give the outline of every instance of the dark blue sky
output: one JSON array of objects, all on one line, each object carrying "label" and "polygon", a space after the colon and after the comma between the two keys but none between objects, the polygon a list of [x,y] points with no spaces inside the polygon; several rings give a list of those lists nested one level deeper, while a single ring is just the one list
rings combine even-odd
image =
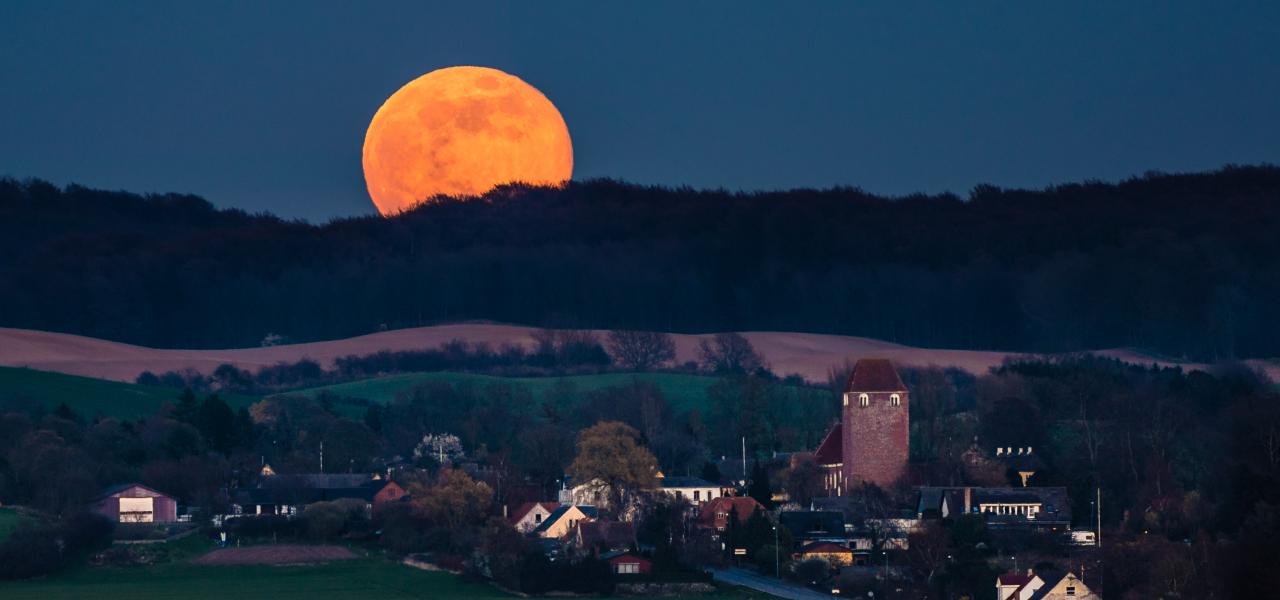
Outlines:
[{"label": "dark blue sky", "polygon": [[194,192],[218,204],[317,220],[373,212],[361,175],[361,146],[367,123],[383,100],[405,82],[436,68],[464,64],[490,66],[513,73],[542,90],[560,109],[574,138],[577,179],[608,176],[636,182],[746,189],[855,185],[876,193],[967,191],[977,183],[1034,187],[1085,179],[1117,179],[1149,170],[1176,171],[1211,169],[1227,163],[1280,162],[1280,2],[1164,2],[1141,8],[1130,2],[994,3],[604,3],[596,2],[456,3],[102,3],[10,2],[0,3],[0,174],[117,189]]}]

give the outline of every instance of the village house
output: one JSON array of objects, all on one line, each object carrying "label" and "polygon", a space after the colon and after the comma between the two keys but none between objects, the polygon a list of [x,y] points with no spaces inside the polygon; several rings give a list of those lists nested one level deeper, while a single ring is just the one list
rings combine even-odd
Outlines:
[{"label": "village house", "polygon": [[666,477],[659,473],[659,489],[663,492],[676,498],[685,500],[695,505],[715,499],[724,495],[722,487],[718,483],[713,483],[697,477]]},{"label": "village house", "polygon": [[317,502],[350,499],[363,501],[369,511],[406,498],[408,493],[395,482],[384,479],[378,474],[297,474],[286,475],[267,474],[264,468],[264,475],[256,487],[238,490],[233,497],[232,516],[255,515],[276,515],[295,516],[307,505]]},{"label": "village house", "polygon": [[833,542],[816,541],[805,544],[793,555],[794,561],[815,560],[822,560],[830,564],[832,568],[854,565],[854,553],[852,549]]},{"label": "village house", "polygon": [[143,485],[135,483],[129,483],[111,487],[101,492],[92,505],[91,510],[106,517],[114,522],[123,524],[140,523],[168,523],[177,521],[177,502],[173,497]]},{"label": "village house", "polygon": [[609,552],[611,553],[602,554],[600,558],[609,564],[611,572],[618,575],[632,575],[647,574],[652,571],[652,560],[630,552]]},{"label": "village house", "polygon": [[598,512],[594,506],[584,505],[563,505],[558,507],[542,520],[541,524],[534,529],[533,533],[540,537],[560,539],[565,538],[574,532],[576,527],[579,523],[597,518]]},{"label": "village house", "polygon": [[748,496],[722,496],[712,500],[700,508],[699,519],[703,526],[712,529],[717,532],[723,532],[729,526],[731,517],[735,515],[740,523],[744,523],[757,511],[766,510],[759,502]]},{"label": "village house", "polygon": [[1092,591],[1083,581],[1072,572],[1049,571],[1038,573],[1029,570],[1027,573],[1007,573],[999,575],[996,580],[996,600],[1099,600],[1099,596]]},{"label": "village house", "polygon": [[1071,511],[1066,487],[919,487],[918,491],[917,518],[948,518],[955,515],[968,514],[982,515],[990,527],[1027,527],[1059,531],[1070,531]]},{"label": "village house", "polygon": [[[700,504],[725,495],[723,486],[695,477],[667,477],[657,472],[658,487],[651,491],[660,491],[673,497],[687,501],[696,507]],[[610,500],[609,486],[605,482],[597,480],[573,484],[570,478],[565,477],[566,487],[560,491],[559,500],[561,504],[588,505],[607,508]]]},{"label": "village house", "polygon": [[508,517],[509,523],[518,531],[525,533],[531,532],[541,525],[544,520],[560,507],[560,503],[552,502],[527,502],[517,507]]}]

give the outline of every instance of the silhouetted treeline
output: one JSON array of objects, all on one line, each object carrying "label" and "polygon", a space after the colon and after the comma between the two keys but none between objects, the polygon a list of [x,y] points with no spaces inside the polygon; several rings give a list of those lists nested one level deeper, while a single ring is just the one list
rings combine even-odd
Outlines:
[{"label": "silhouetted treeline", "polygon": [[[137,384],[189,389],[201,392],[216,391],[257,394],[318,386],[398,373],[445,371],[474,372],[505,376],[573,375],[605,372],[612,360],[595,334],[589,331],[540,330],[536,335],[536,347],[531,351],[519,345],[504,345],[496,350],[487,343],[471,344],[460,338],[443,343],[438,347],[416,350],[384,351],[363,355],[337,356],[333,370],[325,370],[320,364],[309,358],[259,367],[255,373],[224,362],[208,376],[191,368],[157,374],[146,370],[136,378]],[[768,370],[761,370],[760,376],[774,377]]]},{"label": "silhouetted treeline", "polygon": [[851,189],[744,194],[635,186],[608,181],[574,183],[561,190],[503,188],[480,200],[439,203],[395,218],[362,217],[316,225],[216,208],[194,196],[143,196],[34,182],[0,181],[0,321],[0,325],[63,331],[163,347],[253,346],[273,332],[297,341],[353,336],[377,330],[467,319],[485,319],[545,326],[684,331],[783,330],[863,335],[916,345],[1034,351],[1136,346],[1171,355],[1208,359],[1280,355],[1280,168],[1246,167],[1193,175],[1152,175],[1115,184],[1090,183],[1033,191],[977,187],[966,199],[951,195],[882,198]]}]

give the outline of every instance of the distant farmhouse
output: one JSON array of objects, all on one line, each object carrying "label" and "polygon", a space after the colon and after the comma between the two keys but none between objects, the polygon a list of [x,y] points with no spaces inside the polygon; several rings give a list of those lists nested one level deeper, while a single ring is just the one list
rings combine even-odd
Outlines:
[{"label": "distant farmhouse", "polygon": [[277,474],[267,465],[263,469],[256,487],[240,490],[235,493],[233,499],[233,516],[246,515],[277,515],[294,516],[307,505],[315,502],[351,499],[365,502],[367,510],[373,510],[387,504],[407,499],[408,494],[401,486],[376,474]]},{"label": "distant farmhouse", "polygon": [[168,523],[177,521],[177,502],[173,497],[137,483],[129,483],[106,489],[96,498],[91,510],[117,523]]}]

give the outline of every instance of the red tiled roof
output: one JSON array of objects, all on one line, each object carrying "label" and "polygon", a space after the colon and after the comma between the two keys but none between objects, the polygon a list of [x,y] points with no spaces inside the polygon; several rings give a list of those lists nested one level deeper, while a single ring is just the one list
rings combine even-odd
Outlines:
[{"label": "red tiled roof", "polygon": [[903,392],[908,391],[890,360],[886,359],[860,359],[856,363],[845,388],[845,392]]},{"label": "red tiled roof", "polygon": [[748,496],[721,496],[710,501],[700,510],[700,519],[708,526],[727,526],[727,522],[723,523],[717,523],[717,514],[723,512],[727,514],[735,511],[739,521],[745,523],[754,513],[758,509],[763,510],[763,506],[753,498]]},{"label": "red tiled roof", "polygon": [[521,520],[536,506],[542,506],[546,511],[551,512],[555,511],[560,505],[555,502],[526,502],[521,505],[514,511],[510,513],[509,522],[515,524]]},{"label": "red tiled roof", "polygon": [[1033,576],[1021,573],[1005,573],[998,576],[997,581],[998,585],[1007,586],[1007,585],[1022,586],[1031,581]]},{"label": "red tiled roof", "polygon": [[814,455],[815,462],[820,465],[828,465],[843,463],[842,424],[836,423],[828,433],[819,446]]},{"label": "red tiled roof", "polygon": [[832,542],[812,542],[803,546],[800,551],[801,554],[824,553],[852,553],[851,549]]}]

